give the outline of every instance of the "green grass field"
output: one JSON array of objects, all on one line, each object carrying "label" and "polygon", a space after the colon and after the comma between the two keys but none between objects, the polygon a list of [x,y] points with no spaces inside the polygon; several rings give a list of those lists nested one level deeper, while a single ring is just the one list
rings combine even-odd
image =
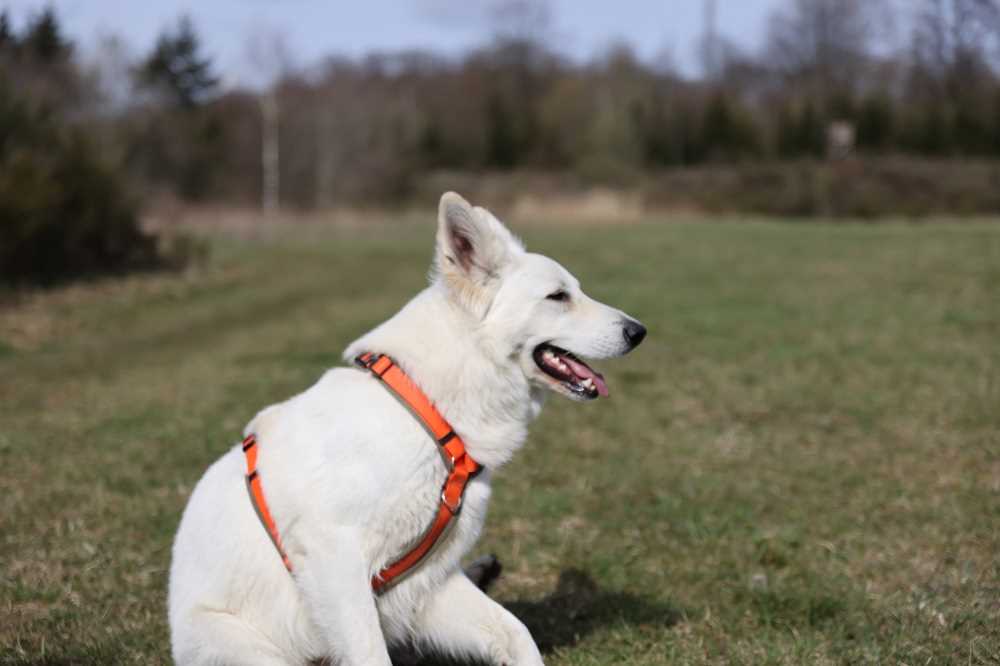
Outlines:
[{"label": "green grass field", "polygon": [[[558,258],[580,277],[587,292],[641,318],[651,331],[632,357],[601,363],[613,395],[586,406],[552,398],[518,459],[498,474],[491,514],[478,552],[496,551],[507,570],[492,594],[527,622],[551,664],[986,664],[1000,661],[1000,224],[858,225],[652,222],[639,225],[518,228],[531,247]],[[187,497],[204,468],[234,442],[255,410],[309,386],[352,339],[388,316],[424,284],[434,232],[427,225],[386,225],[367,235],[345,229],[297,228],[260,242],[214,237],[209,264],[183,275],[136,277],[31,296],[0,311],[0,664],[169,663],[165,594],[171,539]]]}]

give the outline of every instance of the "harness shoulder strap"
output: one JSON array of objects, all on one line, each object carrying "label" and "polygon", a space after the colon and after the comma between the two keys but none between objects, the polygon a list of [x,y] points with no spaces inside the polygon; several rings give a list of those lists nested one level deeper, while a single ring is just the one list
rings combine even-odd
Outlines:
[{"label": "harness shoulder strap", "polygon": [[378,593],[385,590],[415,568],[431,551],[460,510],[467,483],[483,469],[466,451],[464,443],[426,396],[409,378],[404,371],[387,356],[366,353],[355,359],[358,365],[369,370],[375,376],[408,407],[442,449],[450,469],[441,494],[441,502],[434,520],[414,548],[375,575],[372,580],[372,587]]},{"label": "harness shoulder strap", "polygon": [[[449,473],[442,489],[440,503],[434,519],[413,548],[372,577],[371,585],[376,594],[382,593],[414,569],[433,549],[459,512],[468,482],[483,469],[466,451],[464,443],[426,396],[388,356],[366,353],[356,359],[357,365],[368,370],[411,411],[441,448],[449,468]],[[247,462],[246,482],[252,504],[287,569],[292,572],[292,565],[282,545],[278,530],[266,502],[257,468],[257,443],[255,435],[251,434],[242,442]]]},{"label": "harness shoulder strap", "polygon": [[251,433],[243,440],[242,447],[246,457],[247,466],[246,481],[247,487],[254,509],[278,552],[287,570],[292,571],[291,563],[283,547],[277,527],[266,503],[257,469],[257,441],[255,435]]}]

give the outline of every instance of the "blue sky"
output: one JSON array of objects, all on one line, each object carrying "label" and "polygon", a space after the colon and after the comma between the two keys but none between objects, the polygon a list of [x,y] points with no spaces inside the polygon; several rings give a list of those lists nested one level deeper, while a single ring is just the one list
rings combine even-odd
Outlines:
[{"label": "blue sky", "polygon": [[[366,0],[362,2],[325,0],[48,0],[0,0],[0,5],[9,9],[17,25],[45,4],[54,5],[71,37],[85,49],[101,35],[118,34],[135,54],[149,49],[159,31],[182,14],[191,15],[204,39],[205,45],[227,81],[252,81],[255,73],[247,54],[247,40],[253,35],[276,31],[283,34],[297,64],[308,63],[330,53],[357,55],[376,50],[421,47],[455,55],[485,41],[493,32],[489,8],[496,0]],[[696,44],[703,28],[703,0],[551,0],[551,43],[557,50],[576,58],[586,58],[602,51],[617,40],[629,41],[643,58],[652,59],[665,52],[687,73],[697,72]],[[766,32],[767,16],[781,0],[717,0],[718,33],[750,49],[758,45]]]}]

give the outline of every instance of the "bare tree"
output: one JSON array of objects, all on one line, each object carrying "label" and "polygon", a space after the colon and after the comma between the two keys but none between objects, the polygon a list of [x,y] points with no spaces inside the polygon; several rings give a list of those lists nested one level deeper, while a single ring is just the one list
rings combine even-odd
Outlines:
[{"label": "bare tree", "polygon": [[100,114],[110,116],[127,108],[131,100],[133,90],[132,73],[134,66],[134,57],[128,45],[122,37],[111,34],[101,34],[87,57],[86,71],[92,79],[97,90],[98,98],[97,109]]},{"label": "bare tree", "polygon": [[266,214],[274,214],[280,206],[280,155],[279,108],[277,92],[277,86],[282,77],[292,69],[290,52],[283,34],[275,31],[261,29],[251,34],[247,47],[247,53],[250,63],[255,67],[257,75],[263,79],[264,90],[260,96],[261,122],[261,160],[262,176],[261,205]]},{"label": "bare tree", "polygon": [[703,78],[708,82],[714,82],[719,75],[720,67],[720,59],[719,40],[717,30],[716,0],[704,0],[704,20],[703,32],[698,49],[703,71]]},{"label": "bare tree", "polygon": [[917,13],[915,24],[913,47],[915,64],[939,80],[953,86],[961,80],[984,74],[984,69],[996,64],[1000,53],[1000,0],[923,0]]},{"label": "bare tree", "polygon": [[543,43],[550,35],[552,29],[553,17],[550,3],[545,0],[494,0],[489,6],[489,19],[496,35],[500,40],[533,43]]},{"label": "bare tree", "polygon": [[766,52],[766,58],[772,67],[792,83],[817,100],[825,100],[839,92],[852,90],[863,74],[879,29],[887,25],[887,6],[884,0],[791,0],[788,6],[771,15]]}]

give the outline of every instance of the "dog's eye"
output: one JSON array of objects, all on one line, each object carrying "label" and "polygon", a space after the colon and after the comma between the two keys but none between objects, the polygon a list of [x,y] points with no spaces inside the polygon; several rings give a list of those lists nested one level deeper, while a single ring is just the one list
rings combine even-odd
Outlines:
[{"label": "dog's eye", "polygon": [[550,294],[546,298],[546,299],[560,302],[564,302],[569,300],[569,294],[563,290],[559,290]]}]

